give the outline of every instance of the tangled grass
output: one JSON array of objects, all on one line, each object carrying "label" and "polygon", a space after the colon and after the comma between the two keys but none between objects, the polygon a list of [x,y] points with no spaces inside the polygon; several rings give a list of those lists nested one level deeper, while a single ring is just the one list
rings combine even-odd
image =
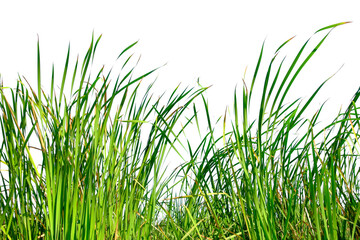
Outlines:
[{"label": "tangled grass", "polygon": [[[110,72],[106,73],[102,67],[94,77],[90,71],[95,52],[101,37],[92,40],[82,63],[77,61],[70,76],[69,58],[70,46],[68,51],[59,94],[55,92],[53,70],[50,95],[41,90],[40,49],[38,42],[38,85],[37,92],[20,77],[15,88],[1,87],[1,128],[0,239],[356,239],[360,239],[359,162],[359,115],[357,105],[360,94],[359,88],[347,108],[325,127],[319,131],[314,128],[320,116],[322,107],[308,120],[302,116],[326,81],[302,104],[299,100],[284,104],[292,84],[332,30],[344,22],[321,28],[315,34],[326,33],[309,53],[305,54],[309,40],[305,42],[287,69],[283,68],[284,59],[278,62],[278,53],[291,39],[280,45],[267,67],[265,79],[257,86],[258,72],[263,69],[262,48],[251,83],[243,86],[242,91],[234,90],[233,112],[223,115],[222,134],[218,135],[204,93],[208,89],[200,86],[189,89],[175,88],[168,97],[152,98],[152,83],[144,87],[143,81],[157,69],[135,78],[134,67],[129,67],[131,56],[126,57],[135,43],[126,48],[117,58],[123,61],[123,66],[114,83],[110,81]],[[198,144],[191,145],[184,132],[191,126],[207,128]],[[185,161],[166,177],[163,167],[169,163],[169,152],[175,153]],[[253,92],[256,87],[263,87],[259,106],[251,106],[259,113],[255,120],[249,119],[250,104],[253,100]],[[71,78],[70,99],[64,93],[65,81]],[[205,110],[199,111],[201,105]]]}]

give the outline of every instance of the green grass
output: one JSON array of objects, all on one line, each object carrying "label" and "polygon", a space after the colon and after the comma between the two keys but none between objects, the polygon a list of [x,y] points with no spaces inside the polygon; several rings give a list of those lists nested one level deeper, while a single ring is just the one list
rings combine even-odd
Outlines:
[{"label": "green grass", "polygon": [[[242,90],[235,89],[233,107],[219,119],[212,119],[205,95],[207,87],[178,88],[158,98],[153,97],[152,83],[146,84],[147,80],[156,69],[137,77],[130,52],[135,43],[126,48],[118,57],[123,66],[115,79],[111,80],[110,73],[100,69],[96,75],[90,74],[93,60],[100,38],[93,39],[82,62],[77,60],[74,66],[69,65],[70,45],[68,50],[59,93],[56,89],[53,66],[50,93],[42,91],[40,48],[38,43],[38,87],[36,91],[20,76],[15,88],[1,86],[1,116],[0,239],[7,239],[360,239],[359,161],[359,109],[356,105],[360,96],[360,88],[355,93],[347,108],[320,130],[316,126],[321,116],[322,107],[309,119],[302,117],[326,81],[321,84],[311,96],[302,102],[298,100],[285,104],[294,81],[334,28],[345,23],[339,23],[318,30],[314,35],[324,35],[309,51],[307,44],[314,39],[307,40],[293,59],[288,61],[289,67],[285,69],[284,59],[278,60],[278,53],[291,39],[279,46],[269,64],[263,62],[263,46],[251,81],[244,80]],[[182,159],[182,163],[167,176],[163,168],[176,159]],[[266,71],[265,79],[258,79],[258,71]],[[259,105],[254,105],[257,90],[261,90],[258,100]],[[250,110],[256,110],[257,118],[251,119]],[[199,141],[190,141],[197,132]]]}]

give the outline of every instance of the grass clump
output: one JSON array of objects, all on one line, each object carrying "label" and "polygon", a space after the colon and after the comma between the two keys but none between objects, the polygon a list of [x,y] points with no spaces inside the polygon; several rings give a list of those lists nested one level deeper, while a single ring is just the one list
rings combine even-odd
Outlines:
[{"label": "grass clump", "polygon": [[[285,42],[277,49],[266,70],[259,106],[251,106],[257,110],[256,120],[250,120],[250,104],[253,100],[259,71],[262,65],[263,46],[250,86],[244,84],[241,98],[235,89],[233,110],[230,118],[226,113],[223,119],[222,134],[218,134],[217,126],[210,117],[210,110],[204,95],[206,88],[174,89],[166,100],[164,95],[155,100],[151,94],[153,83],[144,88],[142,81],[157,69],[135,78],[134,67],[128,67],[132,56],[124,57],[135,44],[125,49],[119,56],[124,62],[121,72],[113,83],[109,80],[111,71],[105,73],[103,68],[93,77],[90,70],[99,39],[93,40],[82,62],[76,61],[73,71],[69,70],[69,46],[59,94],[55,94],[53,69],[50,94],[46,94],[41,88],[40,49],[38,43],[38,91],[26,86],[26,79],[20,77],[15,88],[1,87],[1,159],[0,238],[5,239],[358,239],[360,235],[360,218],[358,150],[359,118],[357,105],[360,89],[356,91],[349,106],[321,130],[315,129],[322,107],[308,120],[302,116],[326,81],[322,83],[304,104],[297,100],[285,105],[285,100],[294,81],[334,28],[345,23],[339,23],[320,29],[316,33],[328,31],[308,54],[304,53],[310,38],[301,48],[287,69],[283,69],[284,59],[276,66],[278,53],[291,39]],[[186,161],[168,176],[164,176],[164,166],[170,162],[169,151],[177,154]],[[205,124],[207,129],[196,146],[184,134],[191,125],[197,126],[199,133]],[[70,98],[65,95],[65,81],[71,78]],[[202,115],[198,109],[202,106],[205,110]],[[73,91],[76,81],[79,86]]]}]

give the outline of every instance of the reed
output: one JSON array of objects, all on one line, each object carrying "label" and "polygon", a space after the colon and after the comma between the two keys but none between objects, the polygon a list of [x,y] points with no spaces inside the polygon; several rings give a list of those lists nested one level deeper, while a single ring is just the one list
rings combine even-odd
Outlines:
[{"label": "reed", "polygon": [[[308,43],[314,39],[307,40],[285,70],[284,59],[278,60],[278,54],[291,38],[279,46],[270,62],[263,64],[263,45],[251,81],[247,83],[245,78],[242,90],[235,89],[233,109],[216,121],[210,117],[210,107],[206,100],[206,87],[176,88],[169,94],[155,99],[152,94],[153,82],[146,84],[147,80],[158,68],[137,77],[130,52],[137,43],[132,44],[120,53],[117,61],[122,61],[122,67],[115,80],[111,81],[111,70],[105,73],[103,67],[92,75],[92,63],[100,38],[93,38],[82,62],[78,60],[70,67],[70,45],[68,50],[59,93],[56,91],[53,67],[50,94],[42,90],[40,47],[39,41],[37,48],[38,87],[34,90],[23,77],[19,77],[15,88],[1,87],[1,128],[0,239],[356,239],[360,238],[359,162],[359,115],[357,105],[360,94],[360,88],[355,93],[347,108],[320,130],[315,127],[321,115],[322,106],[310,119],[302,117],[327,80],[320,84],[314,93],[302,103],[299,99],[285,104],[289,92],[295,80],[334,28],[348,22],[343,22],[319,29],[314,35],[325,34],[308,53]],[[184,162],[168,175],[164,175],[164,168],[171,160],[169,153],[177,154]],[[189,134],[185,134],[193,125],[201,135],[198,144],[190,144]],[[257,107],[254,102],[255,89],[262,89]],[[258,73],[264,69],[266,78],[258,81]],[[250,119],[250,111],[256,109],[256,119]],[[66,92],[66,85],[72,90]]]}]

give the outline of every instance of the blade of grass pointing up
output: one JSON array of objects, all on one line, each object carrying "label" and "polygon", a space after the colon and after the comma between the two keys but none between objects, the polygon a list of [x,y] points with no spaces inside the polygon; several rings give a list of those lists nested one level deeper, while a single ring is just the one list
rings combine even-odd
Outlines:
[{"label": "blade of grass pointing up", "polygon": [[63,74],[61,85],[60,94],[59,100],[60,104],[62,102],[61,99],[62,101],[64,87],[67,73],[69,61],[70,49],[70,44],[69,42],[68,48],[66,60]]}]

